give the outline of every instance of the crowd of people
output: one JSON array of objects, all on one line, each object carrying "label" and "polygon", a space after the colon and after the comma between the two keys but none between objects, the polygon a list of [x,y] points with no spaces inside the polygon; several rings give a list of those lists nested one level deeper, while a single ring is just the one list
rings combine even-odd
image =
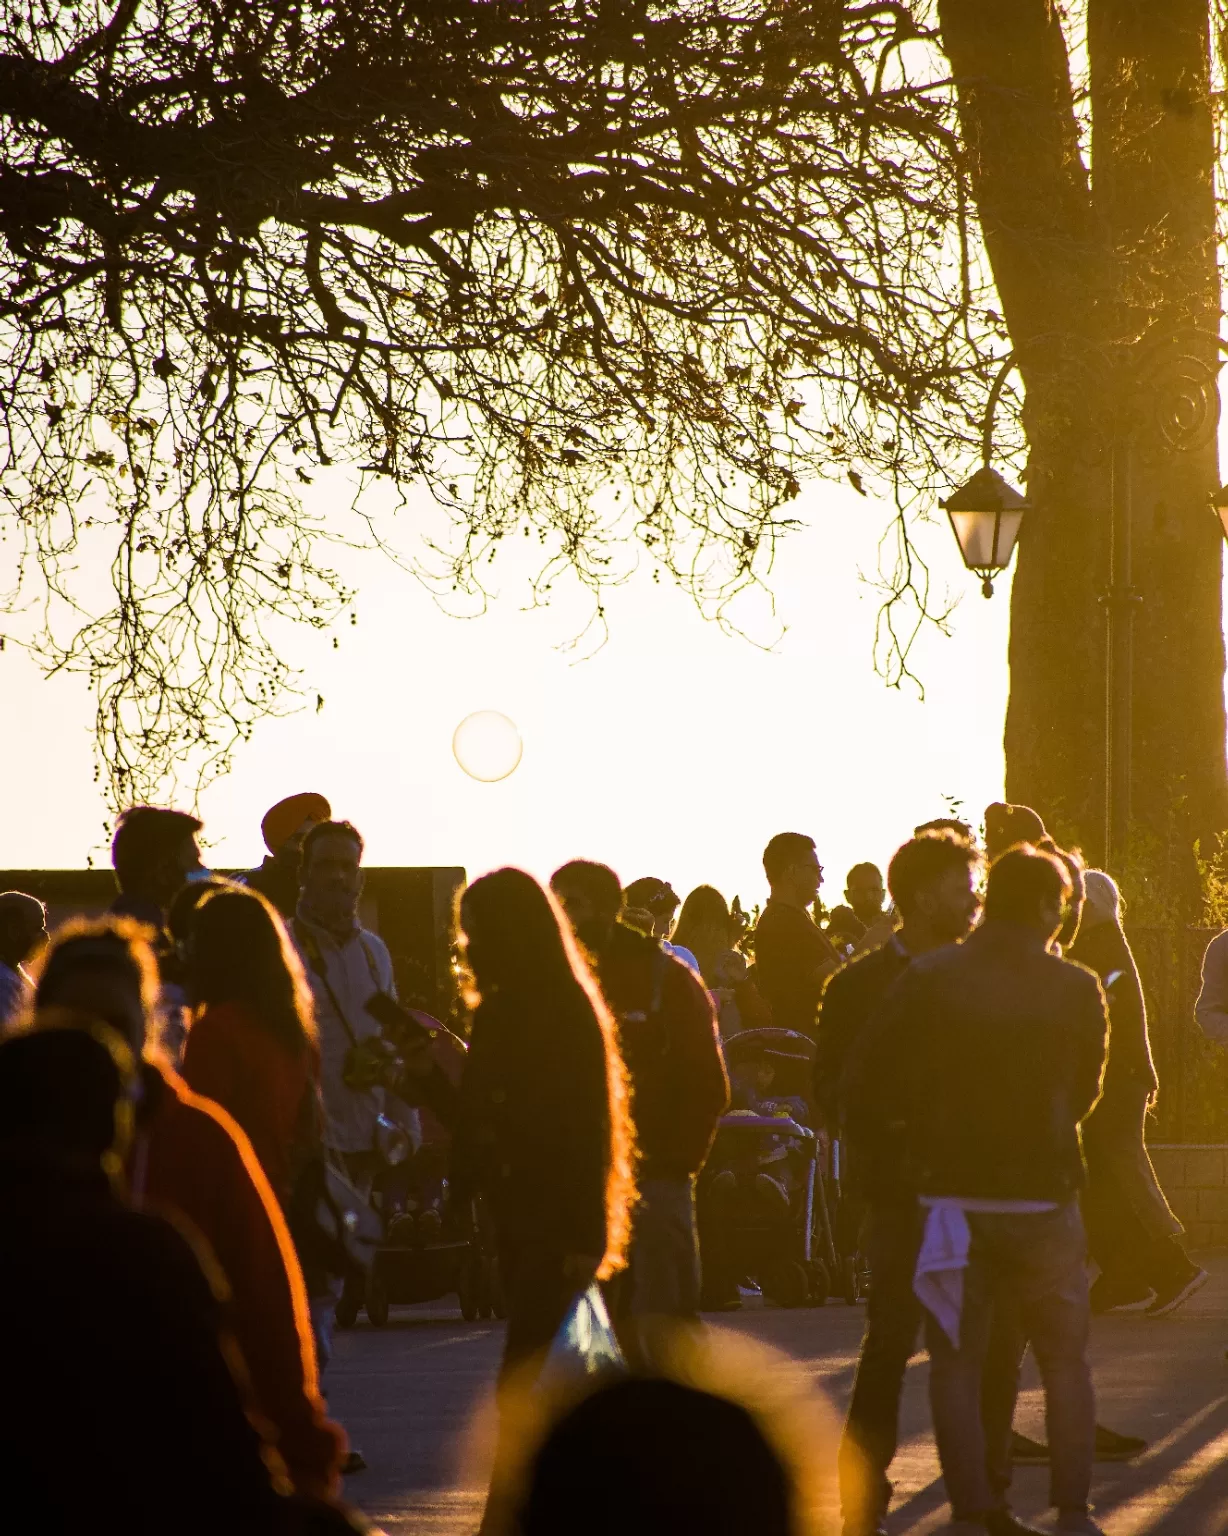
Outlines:
[{"label": "crowd of people", "polygon": [[[447,1019],[401,1005],[388,948],[361,920],[363,836],[315,793],[276,804],[262,823],[268,855],[260,869],[229,879],[204,868],[195,816],[141,805],[119,816],[111,852],[119,894],[107,914],[48,928],[43,903],[23,892],[0,894],[0,1194],[9,1236],[0,1282],[11,1308],[51,1315],[55,1328],[24,1330],[10,1350],[3,1417],[12,1453],[43,1492],[42,1522],[54,1530],[96,1524],[99,1497],[124,1514],[126,1529],[294,1531],[362,1528],[340,1502],[342,1476],[366,1465],[328,1413],[321,1386],[337,1323],[380,1236],[426,1246],[446,1228],[473,1233],[480,1209],[507,1323],[500,1382],[524,1384],[582,1296],[599,1286],[626,1364],[622,1377],[570,1411],[544,1443],[518,1512],[492,1506],[486,1529],[561,1530],[582,1468],[642,1414],[740,1448],[768,1502],[757,1530],[802,1530],[786,1470],[734,1406],[669,1380],[663,1337],[696,1328],[703,1305],[735,1306],[755,1281],[726,1231],[731,1210],[811,1216],[791,1148],[804,1146],[813,1167],[838,1159],[869,1281],[865,1334],[838,1461],[844,1536],[883,1532],[905,1372],[922,1339],[929,1354],[931,1413],[956,1532],[1026,1533],[1008,1507],[1012,1464],[1047,1459],[1060,1531],[1095,1533],[1088,1499],[1094,1458],[1136,1455],[1145,1444],[1097,1424],[1088,1352],[1090,1313],[1134,1307],[1164,1317],[1206,1281],[1155,1179],[1143,1124],[1158,1086],[1117,884],[1054,841],[1029,807],[989,806],[982,839],[952,818],[919,825],[882,872],[866,862],[848,872],[844,904],[826,911],[815,840],[790,831],[771,838],[762,857],[770,896],[754,924],[710,885],[681,900],[668,882],[574,859],[543,885],[519,869],[498,869],[463,888],[454,920],[460,995]],[[734,1531],[731,1497],[701,1525],[665,1522],[691,1458],[643,1456],[638,1522],[648,1529]],[[1046,1388],[1048,1447],[1012,1431],[1020,1365],[1030,1347]],[[1228,949],[1209,952],[1200,1019],[1228,1017]],[[718,1131],[733,1124],[759,1133],[753,1158],[712,1155]],[[76,1471],[57,1478],[67,1427]]]}]

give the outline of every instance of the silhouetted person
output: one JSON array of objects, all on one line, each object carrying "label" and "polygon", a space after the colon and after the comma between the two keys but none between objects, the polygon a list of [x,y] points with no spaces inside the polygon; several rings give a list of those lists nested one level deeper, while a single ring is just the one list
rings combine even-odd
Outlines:
[{"label": "silhouetted person", "polygon": [[699,1255],[695,1221],[695,1181],[707,1157],[719,1118],[728,1104],[729,1090],[710,997],[689,968],[664,951],[661,943],[619,923],[621,893],[617,876],[605,866],[576,860],[558,870],[550,882],[579,939],[594,960],[603,995],[613,1013],[631,1090],[631,1106],[640,1157],[637,1180],[640,1196],[633,1218],[630,1258],[630,1308],[635,1315],[695,1317],[700,1301]]},{"label": "silhouetted person", "polygon": [[733,947],[737,931],[727,903],[720,891],[710,885],[701,885],[692,890],[683,903],[672,934],[673,945],[686,949],[696,960],[700,976],[709,990],[722,983],[722,968],[731,953],[736,953]]},{"label": "silhouetted person", "polygon": [[1204,953],[1201,972],[1201,986],[1195,1009],[1195,1018],[1204,1035],[1210,1040],[1220,1045],[1228,1045],[1228,928],[1211,938]]},{"label": "silhouetted person", "polygon": [[312,995],[299,957],[270,902],[256,892],[236,887],[209,892],[190,923],[186,983],[194,1017],[183,1059],[182,1075],[190,1088],[224,1108],[246,1133],[284,1210],[288,1210],[296,1175],[322,1141],[322,1109],[319,1103],[319,1049]]},{"label": "silhouetted person", "polygon": [[142,805],[127,809],[118,816],[112,843],[112,861],[120,894],[109,909],[113,915],[132,918],[154,929],[160,935],[165,928],[168,909],[175,895],[188,879],[202,872],[202,863],[197,837],[203,825],[198,818],[177,810]]},{"label": "silhouetted person", "polygon": [[742,927],[720,892],[711,886],[701,885],[693,890],[684,901],[673,935],[673,946],[693,954],[698,963],[700,976],[717,1006],[721,1035],[726,1037],[742,1030],[768,1025],[771,1021],[770,1010],[751,981],[747,959],[736,946],[741,937]]},{"label": "silhouetted person", "polygon": [[772,1025],[814,1036],[819,1000],[825,980],[840,965],[841,957],[813,920],[809,910],[817,898],[823,875],[812,838],[798,833],[781,833],[771,839],[763,853],[763,865],[771,893],[754,932],[755,973],[758,990],[772,1009]]},{"label": "silhouetted person", "polygon": [[937,817],[915,826],[914,835],[918,837],[927,832],[949,832],[961,840],[975,844],[976,840],[971,824],[961,819],[954,817]]},{"label": "silhouetted person", "polygon": [[4,1260],[0,1267],[0,1316],[5,1320],[0,1428],[9,1474],[5,1496],[8,1528],[53,1533],[118,1530],[144,1536],[166,1533],[277,1532],[289,1530],[265,1457],[278,1469],[277,1452],[261,1443],[227,1359],[233,1356],[211,1261],[165,1220],[128,1209],[115,1188],[136,1091],[136,1062],[116,1036],[98,1026],[62,1027],[69,1015],[59,1014],[60,1027],[40,1028],[0,1042],[0,1218],[4,1233]]},{"label": "silhouetted person", "polygon": [[153,951],[161,983],[153,1021],[153,1036],[172,1065],[178,1063],[186,1036],[186,1015],[181,959],[168,926],[170,909],[186,885],[211,878],[203,868],[197,837],[203,825],[197,818],[176,810],[138,805],[119,814],[112,843],[112,860],[120,893],[109,909],[112,915],[135,920],[153,931]]},{"label": "silhouetted person", "polygon": [[369,1187],[379,1165],[374,1142],[377,1120],[385,1106],[385,1090],[355,1075],[355,1051],[361,1042],[379,1034],[381,1028],[364,1006],[376,993],[397,994],[392,964],[385,942],[359,923],[358,909],[363,887],[361,863],[365,845],[359,831],[348,822],[323,821],[310,829],[303,842],[300,865],[300,899],[291,931],[304,961],[314,999],[321,1055],[327,1145],[341,1157],[351,1178],[361,1187]]},{"label": "silhouetted person", "polygon": [[1029,807],[994,801],[986,809],[984,815],[986,859],[992,864],[1007,849],[1020,844],[1039,845],[1048,835],[1040,815]]},{"label": "silhouetted person", "polygon": [[22,892],[9,891],[0,894],[0,1032],[16,1019],[29,1001],[32,989],[30,978],[23,966],[47,939],[46,910],[41,900]]},{"label": "silhouetted person", "polygon": [[458,910],[458,938],[469,973],[474,1016],[453,1148],[453,1196],[462,1202],[481,1190],[490,1198],[508,1310],[502,1374],[525,1363],[550,1344],[574,1296],[596,1278],[605,1278],[623,1267],[629,1230],[632,1132],[615,1026],[563,915],[547,892],[523,871],[503,868],[479,879],[464,891]]},{"label": "silhouetted person", "polygon": [[852,867],[846,876],[845,900],[863,926],[868,929],[880,921],[884,915],[886,893],[881,872],[874,863],[862,862]]},{"label": "silhouetted person", "polygon": [[1150,1048],[1144,996],[1135,961],[1121,925],[1121,897],[1115,882],[1101,870],[1086,872],[1087,897],[1079,935],[1068,955],[1097,973],[1108,1001],[1110,1022],[1109,1048],[1102,1097],[1083,1127],[1083,1142],[1088,1164],[1088,1188],[1083,1199],[1091,1252],[1101,1271],[1090,1293],[1093,1312],[1146,1307],[1149,1316],[1167,1315],[1206,1283],[1207,1271],[1191,1261],[1179,1239],[1183,1230],[1158,1185],[1145,1144],[1145,1119],[1159,1086]]},{"label": "silhouetted person", "polygon": [[700,970],[697,957],[683,945],[671,941],[680,899],[669,883],[656,877],[641,877],[630,884],[623,893],[624,916],[629,925],[659,941],[666,953],[673,955],[698,975]]},{"label": "silhouetted person", "polygon": [[262,819],[261,832],[268,852],[260,866],[244,876],[244,883],[261,893],[287,920],[294,916],[299,897],[299,866],[302,843],[312,827],[331,818],[331,807],[324,796],[314,792],[303,792],[285,798],[272,807]]},{"label": "silhouetted person", "polygon": [[1007,1308],[1031,1343],[1044,1383],[1051,1450],[1051,1493],[1061,1531],[1095,1532],[1087,1510],[1094,1442],[1094,1405],[1087,1351],[1089,1318],[1085,1236],[1077,1198],[1085,1178],[1077,1129],[1099,1095],[1108,1017],[1099,984],[1085,969],[1048,952],[1062,922],[1071,883],[1061,860],[1023,845],[1007,852],[990,868],[983,924],[961,946],[941,948],[915,960],[891,989],[870,1028],[858,1066],[862,1105],[872,1082],[883,1122],[900,1121],[927,1214],[914,1285],[925,1304],[931,1403],[943,1472],[957,1531],[1009,1532],[1022,1529],[1004,1508],[1016,1381],[992,1403],[982,1401],[982,1382],[993,1313]]},{"label": "silhouetted person", "polygon": [[[225,1276],[233,1297],[233,1326],[249,1370],[257,1406],[276,1432],[276,1444],[297,1490],[323,1497],[336,1493],[345,1438],[326,1418],[318,1389],[315,1352],[303,1278],[281,1209],[246,1135],[222,1108],[195,1094],[162,1060],[148,1059],[143,1063],[140,1102],[129,1172],[133,1204],[189,1223],[202,1236]],[[96,1017],[118,1031],[134,1055],[144,1050],[148,1016],[156,996],[157,980],[152,954],[139,928],[123,919],[66,925],[56,933],[37,972],[36,1008],[64,1008]]]},{"label": "silhouetted person", "polygon": [[847,1144],[853,1181],[869,1205],[863,1240],[872,1277],[861,1353],[840,1454],[841,1499],[846,1536],[866,1536],[879,1530],[892,1493],[887,1473],[897,1447],[899,1406],[908,1364],[917,1347],[923,1312],[912,1287],[922,1225],[915,1182],[896,1129],[881,1117],[874,1085],[859,1078],[856,1048],[889,988],[915,957],[966,937],[980,909],[976,883],[981,857],[971,844],[948,833],[927,833],[901,846],[890,862],[887,882],[902,924],[882,947],[862,956],[832,976],[825,989],[820,1016],[816,1060],[815,1102],[830,1131],[842,1129],[845,1070],[849,1065]]}]

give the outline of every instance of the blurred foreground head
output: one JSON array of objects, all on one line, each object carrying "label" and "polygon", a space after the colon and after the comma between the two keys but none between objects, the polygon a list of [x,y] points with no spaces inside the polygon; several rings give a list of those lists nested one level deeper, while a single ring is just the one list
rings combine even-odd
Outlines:
[{"label": "blurred foreground head", "polygon": [[131,1133],[133,1099],[136,1091],[135,1059],[114,1031],[62,1010],[55,1010],[38,1018],[35,1026],[0,1042],[0,1166],[18,1161],[25,1167],[51,1165],[83,1173],[104,1171],[113,1177],[118,1173]]},{"label": "blurred foreground head", "polygon": [[526,1390],[520,1462],[507,1487],[493,1500],[494,1531],[510,1536],[814,1536],[835,1498],[824,1469],[834,1461],[831,1417],[796,1363],[739,1334],[717,1328],[698,1336],[687,1329],[659,1338],[653,1348],[654,1372],[611,1379],[579,1397],[548,1404],[549,1393]]},{"label": "blurred foreground head", "polygon": [[1008,922],[1032,929],[1048,943],[1055,938],[1062,927],[1072,892],[1072,882],[1066,866],[1058,855],[1024,844],[1010,848],[991,866],[987,882],[984,909],[986,922]]},{"label": "blurred foreground head", "polygon": [[53,1009],[65,1010],[114,1028],[134,1056],[140,1057],[145,1047],[147,1022],[152,1016],[158,999],[158,972],[147,929],[127,918],[69,922],[56,931],[35,972],[35,1010],[40,1014]]}]

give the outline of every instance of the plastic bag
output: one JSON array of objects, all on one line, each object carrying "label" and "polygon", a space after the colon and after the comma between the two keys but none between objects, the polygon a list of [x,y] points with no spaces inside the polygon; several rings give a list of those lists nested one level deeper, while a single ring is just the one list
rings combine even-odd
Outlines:
[{"label": "plastic bag", "polygon": [[595,1282],[576,1297],[559,1327],[542,1368],[541,1383],[551,1386],[567,1385],[605,1374],[626,1372],[627,1367],[599,1286]]}]

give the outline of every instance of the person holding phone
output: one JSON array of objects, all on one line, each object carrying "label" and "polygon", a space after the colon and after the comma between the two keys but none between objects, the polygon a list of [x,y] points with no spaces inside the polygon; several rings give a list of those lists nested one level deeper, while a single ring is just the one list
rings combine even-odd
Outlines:
[{"label": "person holding phone", "polygon": [[462,1203],[480,1190],[490,1200],[509,1314],[501,1375],[505,1379],[549,1347],[577,1293],[623,1268],[630,1227],[633,1131],[613,1020],[564,915],[551,895],[523,870],[501,869],[474,882],[461,896],[455,923],[474,1017],[453,1147],[451,1198]]}]

